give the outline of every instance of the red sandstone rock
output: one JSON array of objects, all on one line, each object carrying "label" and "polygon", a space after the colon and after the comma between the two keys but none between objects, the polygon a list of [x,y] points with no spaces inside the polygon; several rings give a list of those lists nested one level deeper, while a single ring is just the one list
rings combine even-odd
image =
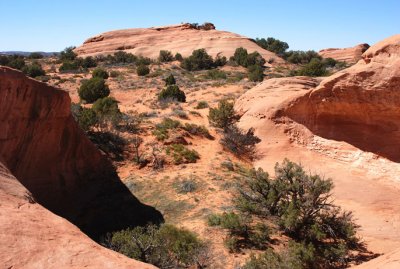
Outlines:
[{"label": "red sandstone rock", "polygon": [[340,49],[338,48],[330,48],[319,51],[319,54],[324,58],[332,58],[338,61],[343,61],[349,63],[355,63],[360,60],[363,53],[369,48],[369,44],[360,44],[353,47]]}]

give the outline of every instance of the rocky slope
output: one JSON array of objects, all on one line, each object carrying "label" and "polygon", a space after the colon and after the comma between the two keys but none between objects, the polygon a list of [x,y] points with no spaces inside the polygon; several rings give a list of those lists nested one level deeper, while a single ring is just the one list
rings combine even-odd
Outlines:
[{"label": "rocky slope", "polygon": [[7,169],[1,162],[0,165],[0,242],[0,268],[30,269],[45,268],[110,268],[138,268],[143,269],[155,267],[128,258],[98,245],[81,232],[78,228],[62,218],[50,212],[34,201],[31,194]]},{"label": "rocky slope", "polygon": [[361,59],[362,55],[369,47],[369,45],[364,43],[365,44],[360,44],[353,47],[340,49],[338,48],[330,48],[319,51],[320,56],[324,58],[332,58],[338,61],[343,61],[349,63],[355,63]]},{"label": "rocky slope", "polygon": [[209,54],[216,58],[217,55],[229,57],[233,55],[236,48],[242,47],[246,48],[249,52],[258,51],[267,61],[271,59],[277,64],[283,64],[284,60],[280,58],[273,53],[263,49],[248,38],[234,33],[212,29],[210,30],[201,30],[192,28],[189,24],[176,25],[160,27],[129,29],[112,31],[100,34],[94,37],[88,39],[79,47],[74,51],[80,56],[84,56],[103,54],[111,54],[121,50],[154,59],[158,57],[160,50],[169,50],[174,54],[179,52],[185,57],[190,55],[195,49],[205,48]]},{"label": "rocky slope", "polygon": [[392,249],[400,249],[400,183],[400,163],[400,156],[398,151],[400,134],[399,112],[400,102],[400,35],[396,35],[376,44],[367,50],[357,64],[321,81],[311,78],[298,77],[274,79],[268,80],[247,92],[236,102],[236,110],[241,114],[240,125],[244,128],[255,127],[255,133],[263,140],[258,146],[259,160],[254,164],[272,172],[274,164],[286,157],[301,163],[311,171],[333,178],[335,184],[334,197],[336,203],[348,210],[352,210],[361,228],[360,232],[369,249],[376,253],[387,254],[375,261],[370,261],[371,267],[364,268],[384,268],[390,264],[399,266],[398,256]]},{"label": "rocky slope", "polygon": [[[99,262],[104,261],[104,269],[109,261],[110,266],[122,258],[122,264],[135,264],[101,248],[91,241],[73,225],[49,212],[47,209],[70,221],[90,236],[96,237],[106,232],[126,227],[130,225],[162,221],[162,215],[153,208],[140,203],[121,182],[111,164],[87,138],[75,122],[70,112],[70,99],[67,93],[27,77],[20,72],[6,67],[0,67],[0,160],[2,164],[2,176],[0,181],[1,201],[1,236],[7,244],[2,244],[2,254],[13,268],[41,268],[29,265],[37,261],[44,268],[55,267],[58,263],[61,267],[78,264],[77,268],[81,268],[88,264],[95,256],[98,249]],[[19,253],[24,253],[25,257],[21,258]],[[87,254],[91,250],[96,253]],[[18,178],[17,181],[10,173]]]}]

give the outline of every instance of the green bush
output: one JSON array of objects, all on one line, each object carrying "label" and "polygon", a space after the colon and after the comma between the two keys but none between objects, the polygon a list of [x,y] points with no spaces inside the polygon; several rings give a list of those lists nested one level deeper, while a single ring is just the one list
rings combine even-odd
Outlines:
[{"label": "green bush", "polygon": [[263,68],[259,65],[252,65],[248,67],[248,77],[250,81],[257,82],[263,81],[264,77]]},{"label": "green bush", "polygon": [[254,135],[254,129],[250,128],[248,131],[244,131],[238,128],[236,125],[232,124],[232,125],[227,126],[224,130],[223,136],[220,142],[223,147],[231,152],[240,158],[246,158],[253,159],[255,151],[255,145],[261,141],[258,137]]},{"label": "green bush", "polygon": [[207,245],[198,238],[197,235],[183,228],[177,228],[171,225],[165,224],[160,227],[153,225],[149,225],[145,227],[140,227],[114,232],[110,238],[104,243],[106,246],[131,258],[152,264],[162,269],[171,268],[190,268],[198,266],[203,269],[208,265],[209,261],[207,257],[208,249]]},{"label": "green bush", "polygon": [[317,58],[313,58],[310,62],[303,67],[298,70],[295,71],[294,74],[300,76],[313,76],[311,77],[322,76],[327,75],[327,72],[326,67],[323,62],[319,59]]},{"label": "green bush", "polygon": [[9,56],[3,56],[1,57],[2,65],[5,65],[15,69],[22,70],[22,69],[25,65],[25,62],[24,57],[17,55],[13,55]]},{"label": "green bush", "polygon": [[289,48],[289,45],[287,43],[271,37],[266,38],[268,39],[260,38],[262,39],[256,38],[256,43],[261,47],[267,50],[275,53],[280,56],[283,56],[288,48]]},{"label": "green bush", "polygon": [[209,106],[207,102],[205,101],[200,101],[196,104],[198,105],[194,108],[197,109],[201,109],[208,108]]},{"label": "green bush", "polygon": [[88,80],[83,81],[78,91],[78,92],[80,99],[88,103],[92,103],[101,98],[107,97],[110,93],[110,91],[108,87],[105,83],[104,79],[96,77],[95,77]]},{"label": "green bush", "polygon": [[137,61],[138,57],[130,53],[127,53],[123,51],[119,51],[117,52],[113,54],[115,55],[111,55],[107,56],[107,58],[108,62],[112,64],[124,64],[133,63]]},{"label": "green bush", "polygon": [[183,59],[182,55],[180,53],[176,53],[174,57],[175,59],[176,60],[181,62]]},{"label": "green bush", "polygon": [[149,74],[150,72],[150,70],[148,66],[144,65],[140,65],[136,67],[138,68],[136,69],[138,77],[139,76],[145,76]]},{"label": "green bush", "polygon": [[237,64],[244,67],[248,67],[253,65],[257,65],[262,66],[266,63],[265,59],[257,52],[256,51],[252,53],[248,54],[247,50],[245,48],[241,47],[236,49],[232,59]]},{"label": "green bush", "polygon": [[179,88],[177,85],[169,85],[159,93],[158,99],[161,100],[169,100],[167,99],[175,100],[179,102],[184,102],[186,101],[186,97],[185,93],[181,90]]},{"label": "green bush", "polygon": [[203,125],[198,125],[190,123],[185,123],[185,126],[184,124],[183,129],[187,131],[189,133],[193,135],[195,135],[202,136],[207,138],[211,138],[211,136],[207,128]]},{"label": "green bush", "polygon": [[96,113],[91,108],[87,108],[83,107],[79,104],[72,103],[71,106],[71,112],[75,120],[81,128],[81,129],[85,131],[89,131],[98,121]]},{"label": "green bush", "polygon": [[109,75],[107,71],[101,68],[97,68],[93,70],[92,74],[92,78],[96,77],[104,79],[108,79]]},{"label": "green bush", "polygon": [[72,46],[66,48],[62,51],[61,51],[59,55],[59,59],[62,61],[74,61],[76,59],[77,55],[73,50],[76,48]]},{"label": "green bush", "polygon": [[42,53],[38,52],[33,52],[29,54],[28,58],[33,59],[42,59],[44,57]]},{"label": "green bush", "polygon": [[176,83],[176,81],[173,75],[171,73],[165,80],[165,85],[167,86],[171,85],[175,85]]},{"label": "green bush", "polygon": [[153,135],[155,135],[157,139],[158,140],[162,141],[169,138],[169,130],[171,129],[175,129],[181,126],[181,123],[178,121],[168,118],[164,118],[161,123],[156,124],[155,126],[155,130],[153,131]]},{"label": "green bush", "polygon": [[289,62],[295,64],[307,64],[314,58],[320,59],[321,61],[321,56],[316,52],[311,50],[309,51],[289,51],[284,54],[284,58]]},{"label": "green bush", "polygon": [[167,50],[160,50],[158,60],[161,62],[169,62],[173,61],[174,58],[171,52]]},{"label": "green bush", "polygon": [[97,63],[93,57],[89,56],[81,60],[81,66],[84,68],[89,68],[96,67],[97,65]]},{"label": "green bush", "polygon": [[223,66],[227,64],[227,58],[224,56],[221,57],[218,55],[215,60],[214,63],[214,64],[216,67]]},{"label": "green bush", "polygon": [[219,128],[225,128],[232,124],[236,119],[237,118],[235,114],[234,108],[234,104],[233,103],[226,100],[221,100],[223,101],[220,101],[217,108],[210,108],[209,112],[208,119],[211,125],[212,125]]},{"label": "green bush", "polygon": [[119,76],[120,75],[122,74],[118,71],[114,70],[111,70],[109,75],[111,76],[109,77],[115,78]]},{"label": "green bush", "polygon": [[209,55],[208,55],[205,49],[199,49],[192,52],[192,55],[187,58],[184,58],[181,64],[181,67],[187,70],[191,71],[202,70],[211,69],[214,65],[213,58]]},{"label": "green bush", "polygon": [[275,165],[275,176],[273,180],[267,173],[260,169],[247,171],[243,183],[240,187],[236,205],[237,209],[241,211],[267,221],[274,219],[281,231],[294,240],[292,252],[301,255],[304,268],[327,268],[346,265],[346,259],[351,251],[360,248],[359,240],[356,234],[358,226],[354,223],[351,213],[343,211],[332,203],[331,192],[333,185],[331,179],[325,179],[315,174],[308,174],[301,166],[286,159],[283,163]]},{"label": "green bush", "polygon": [[60,67],[59,66],[59,71],[62,72],[67,72],[76,71],[80,69],[80,63],[77,61],[71,61],[67,60],[69,61],[64,61]]},{"label": "green bush", "polygon": [[209,79],[217,80],[222,79],[226,79],[227,77],[225,72],[217,69],[211,69],[213,70],[208,70],[206,74],[206,77]]},{"label": "green bush", "polygon": [[121,122],[122,118],[122,114],[119,109],[118,106],[118,101],[111,97],[105,97],[100,99],[99,99],[95,102],[94,103],[92,107],[93,111],[96,113],[100,126],[104,126],[109,127],[110,125],[114,127],[118,127],[116,126]]},{"label": "green bush", "polygon": [[45,71],[44,71],[39,63],[35,63],[35,62],[30,65],[26,65],[22,68],[22,72],[29,76],[33,78],[35,78],[39,76],[43,76],[45,75]]},{"label": "green bush", "polygon": [[174,160],[174,164],[191,163],[195,163],[200,157],[197,151],[188,149],[184,145],[180,144],[173,144],[169,146],[168,146],[166,150],[166,153],[171,156],[172,156]]}]

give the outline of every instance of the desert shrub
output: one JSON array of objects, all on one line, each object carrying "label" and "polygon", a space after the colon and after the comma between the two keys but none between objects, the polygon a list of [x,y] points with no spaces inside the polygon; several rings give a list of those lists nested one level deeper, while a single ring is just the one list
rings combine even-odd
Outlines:
[{"label": "desert shrub", "polygon": [[223,66],[227,64],[227,58],[224,56],[221,57],[218,55],[215,60],[214,63],[214,64],[216,67]]},{"label": "desert shrub", "polygon": [[313,58],[321,59],[321,56],[316,52],[311,50],[309,51],[289,51],[284,54],[284,58],[289,62],[295,64],[306,64],[310,62]]},{"label": "desert shrub", "polygon": [[353,221],[351,212],[342,211],[339,207],[334,205],[330,199],[333,186],[331,179],[324,179],[316,174],[307,174],[301,166],[286,159],[282,163],[275,166],[275,178],[273,179],[261,169],[248,171],[243,182],[239,189],[239,194],[236,200],[236,209],[265,220],[270,220],[274,218],[280,230],[294,240],[293,247],[295,253],[301,253],[304,268],[325,268],[345,265],[350,251],[356,249],[360,246],[356,231],[358,227]]},{"label": "desert shrub", "polygon": [[188,119],[188,116],[186,112],[181,109],[174,109],[172,113],[172,115],[178,117],[182,119]]},{"label": "desert shrub", "polygon": [[177,85],[169,85],[159,93],[158,98],[160,100],[172,99],[177,101],[180,102],[184,102],[186,101],[186,97],[185,93],[181,90],[179,88]]},{"label": "desert shrub", "polygon": [[247,61],[248,53],[246,49],[242,47],[235,49],[235,54],[234,52],[233,58],[236,63],[241,66],[247,67]]},{"label": "desert shrub", "polygon": [[217,69],[211,69],[213,70],[208,70],[206,74],[206,77],[209,79],[217,80],[220,79],[226,79],[227,77],[225,72]]},{"label": "desert shrub", "polygon": [[144,76],[149,74],[150,72],[150,70],[148,66],[144,65],[140,65],[136,67],[138,68],[136,69],[138,77],[139,76]]},{"label": "desert shrub", "polygon": [[249,80],[255,82],[259,81],[263,81],[264,77],[263,68],[259,65],[252,65],[248,67],[248,76]]},{"label": "desert shrub", "polygon": [[71,106],[71,112],[75,120],[81,128],[81,129],[85,131],[89,131],[92,127],[96,125],[98,121],[96,113],[91,108],[87,108],[83,107],[79,104],[72,103]]},{"label": "desert shrub", "polygon": [[211,136],[208,130],[204,125],[200,125],[189,123],[185,123],[185,126],[184,124],[183,129],[187,131],[189,133],[193,135],[202,136],[207,138],[211,138]]},{"label": "desert shrub", "polygon": [[302,76],[313,76],[311,77],[319,76],[323,76],[327,74],[326,66],[324,64],[321,60],[317,58],[313,58],[310,62],[298,70],[294,71],[292,74],[294,73],[295,75]]},{"label": "desert shrub", "polygon": [[176,53],[174,57],[176,59],[174,60],[181,61],[183,60],[183,57],[180,53]]},{"label": "desert shrub", "polygon": [[110,125],[114,127],[114,128],[118,125],[122,118],[122,114],[119,109],[118,106],[118,101],[111,97],[105,97],[99,99],[95,102],[94,103],[92,107],[93,111],[96,113],[100,127],[106,126],[106,127]]},{"label": "desert shrub", "polygon": [[323,59],[322,60],[322,64],[326,66],[327,67],[335,67],[335,65],[339,62],[332,58],[325,58]]},{"label": "desert shrub", "polygon": [[73,50],[76,48],[72,46],[66,48],[62,51],[61,51],[59,55],[59,59],[62,61],[74,61],[76,59],[77,55]]},{"label": "desert shrub", "polygon": [[107,71],[101,68],[97,68],[93,70],[92,75],[93,78],[96,77],[104,79],[108,79],[109,75]]},{"label": "desert shrub", "polygon": [[167,50],[160,50],[158,60],[161,62],[169,62],[173,61],[174,58],[171,52]]},{"label": "desert shrub", "polygon": [[25,62],[24,57],[17,55],[11,55],[9,56],[3,56],[0,58],[1,62],[1,65],[5,65],[15,69],[22,70],[22,69],[25,65]]},{"label": "desert shrub", "polygon": [[225,128],[230,125],[235,121],[237,117],[236,117],[234,109],[234,105],[233,103],[228,101],[229,100],[223,100],[221,101],[220,101],[217,108],[210,108],[209,112],[208,119],[211,125],[212,125],[219,128]]},{"label": "desert shrub", "polygon": [[252,128],[246,131],[241,130],[234,124],[227,126],[224,130],[223,136],[220,142],[223,147],[231,152],[237,156],[241,158],[246,158],[253,159],[255,151],[255,145],[261,141],[258,137],[254,135],[254,129]]},{"label": "desert shrub", "polygon": [[155,130],[153,131],[153,135],[155,135],[158,140],[162,140],[161,141],[166,139],[169,138],[169,134],[168,134],[170,129],[175,129],[181,126],[181,124],[179,121],[168,118],[164,118],[161,123],[156,124],[155,126]]},{"label": "desert shrub", "polygon": [[176,83],[176,81],[173,75],[171,74],[166,78],[165,79],[165,85],[167,86],[171,85],[175,85]]},{"label": "desert shrub", "polygon": [[64,61],[59,68],[60,73],[61,72],[65,72],[78,71],[80,68],[80,63],[77,61],[72,61],[66,60],[68,61]]},{"label": "desert shrub", "polygon": [[92,103],[96,101],[98,99],[106,97],[110,94],[110,91],[108,87],[105,83],[104,79],[96,77],[83,81],[78,91],[78,92],[80,99],[88,103]]},{"label": "desert shrub", "polygon": [[112,64],[123,64],[132,63],[136,62],[138,57],[130,53],[127,53],[123,51],[119,51],[115,53],[111,56],[110,54],[107,58],[108,62]]},{"label": "desert shrub", "polygon": [[121,73],[119,71],[113,70],[111,72],[110,70],[110,75],[109,73],[110,77],[114,78],[118,77]]},{"label": "desert shrub", "polygon": [[81,66],[84,68],[90,68],[95,67],[97,66],[97,62],[96,61],[92,56],[90,56],[83,58],[81,61]]},{"label": "desert shrub", "polygon": [[166,148],[166,153],[172,157],[174,161],[174,164],[191,163],[195,163],[200,157],[197,151],[188,149],[184,145],[180,144],[172,144]]},{"label": "desert shrub", "polygon": [[129,257],[144,262],[152,264],[162,269],[171,268],[187,268],[196,266],[205,267],[209,261],[207,257],[207,245],[198,238],[197,235],[183,228],[177,228],[171,225],[165,224],[159,227],[151,225],[115,232],[103,243],[108,247]]},{"label": "desert shrub", "polygon": [[44,57],[42,53],[38,52],[33,52],[29,54],[28,58],[33,59],[42,59]]},{"label": "desert shrub", "polygon": [[150,58],[141,56],[138,56],[136,60],[135,64],[139,66],[142,65],[148,66],[149,65],[153,62],[152,61]]},{"label": "desert shrub", "polygon": [[194,108],[197,109],[201,109],[208,108],[209,106],[207,102],[205,101],[200,101],[196,104],[198,105]]},{"label": "desert shrub", "polygon": [[287,43],[271,37],[266,38],[268,39],[263,38],[259,39],[260,38],[256,38],[256,43],[261,47],[267,50],[275,53],[280,56],[283,56],[286,51],[289,47],[289,46]]},{"label": "desert shrub", "polygon": [[29,65],[25,65],[22,69],[21,71],[27,75],[28,76],[35,78],[39,76],[43,76],[45,75],[45,71],[44,71],[39,63],[35,62]]},{"label": "desert shrub", "polygon": [[256,51],[252,53],[248,54],[247,50],[245,48],[241,47],[236,49],[232,59],[237,64],[244,67],[248,67],[252,65],[256,65],[263,66],[266,62],[264,58],[257,52]]},{"label": "desert shrub", "polygon": [[189,58],[184,58],[181,64],[181,67],[187,70],[192,71],[210,69],[214,66],[213,58],[209,55],[208,55],[205,49],[199,49],[193,51],[191,56],[187,57]]},{"label": "desert shrub", "polygon": [[196,182],[192,179],[185,179],[176,182],[175,181],[173,185],[176,190],[178,193],[182,193],[184,194],[196,191],[196,190],[198,187]]}]

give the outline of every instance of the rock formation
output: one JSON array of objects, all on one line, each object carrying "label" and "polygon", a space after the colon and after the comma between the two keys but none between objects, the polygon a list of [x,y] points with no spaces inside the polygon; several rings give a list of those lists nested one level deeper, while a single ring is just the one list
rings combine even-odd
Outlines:
[{"label": "rock formation", "polygon": [[[161,214],[153,208],[141,204],[121,182],[111,164],[89,140],[75,122],[70,112],[70,99],[68,93],[27,77],[19,71],[0,66],[0,160],[4,165],[19,181],[14,178],[3,168],[0,190],[5,199],[1,198],[1,236],[8,240],[2,240],[2,247],[7,247],[9,242],[15,246],[13,254],[17,255],[18,249],[32,259],[36,255],[48,255],[41,258],[50,265],[55,265],[58,260],[51,255],[51,247],[58,242],[63,245],[71,256],[62,258],[62,253],[57,254],[61,260],[60,264],[67,262],[74,264],[75,259],[89,262],[91,257],[96,257],[94,253],[78,259],[81,252],[87,253],[91,249],[100,249],[75,227],[45,210],[47,209],[72,222],[87,234],[95,238],[107,232],[138,224],[144,224],[148,222],[158,222],[162,220]],[[24,251],[28,246],[17,237],[13,238],[18,233],[31,238],[32,244],[43,244],[43,248],[31,249],[28,254]],[[105,256],[104,261],[109,255],[111,262],[117,255],[101,250]],[[20,257],[9,255],[10,265]],[[40,251],[45,248],[50,249],[50,254],[44,254]],[[11,233],[11,228],[15,226],[21,229]],[[74,242],[74,238],[82,238],[82,242]],[[54,247],[54,251],[61,251],[61,247]],[[66,246],[70,241],[73,246]]]},{"label": "rock formation", "polygon": [[363,53],[369,48],[369,45],[364,43],[365,44],[360,44],[353,47],[340,49],[338,48],[330,48],[319,51],[320,56],[324,58],[332,58],[338,61],[343,61],[351,64],[354,63],[358,62],[361,58]]},{"label": "rock formation", "polygon": [[294,161],[299,162],[312,171],[333,178],[335,185],[334,194],[335,202],[347,210],[352,210],[361,228],[360,232],[370,251],[386,254],[375,261],[368,262],[372,266],[360,268],[385,268],[391,264],[392,268],[398,267],[398,251],[391,252],[395,249],[400,249],[400,221],[399,216],[400,190],[398,186],[400,167],[400,154],[398,149],[400,145],[400,35],[396,35],[376,44],[363,53],[362,58],[358,63],[329,77],[322,79],[299,77],[270,79],[247,91],[235,104],[235,108],[241,116],[239,124],[242,128],[255,128],[255,134],[263,140],[257,147],[258,159],[254,164],[272,172],[275,163],[286,157]]},{"label": "rock formation", "polygon": [[155,267],[128,258],[122,255],[102,247],[83,234],[78,228],[62,218],[50,212],[34,201],[32,195],[8,170],[4,165],[0,162],[0,242],[0,268],[30,269],[43,268],[53,269],[66,268],[122,268],[131,269],[138,268],[143,269]]},{"label": "rock formation", "polygon": [[127,52],[155,59],[159,56],[159,50],[169,50],[174,54],[179,52],[185,57],[190,55],[193,50],[202,48],[206,49],[208,53],[214,57],[218,55],[227,57],[228,58],[234,54],[236,48],[242,47],[246,48],[249,52],[258,51],[268,62],[271,58],[275,64],[281,64],[286,63],[280,58],[273,53],[263,49],[254,42],[248,38],[240,35],[229,32],[216,30],[209,27],[210,30],[196,29],[190,24],[175,25],[160,27],[119,30],[103,33],[88,39],[79,47],[75,51],[80,57],[103,54],[111,54],[121,50]]}]

